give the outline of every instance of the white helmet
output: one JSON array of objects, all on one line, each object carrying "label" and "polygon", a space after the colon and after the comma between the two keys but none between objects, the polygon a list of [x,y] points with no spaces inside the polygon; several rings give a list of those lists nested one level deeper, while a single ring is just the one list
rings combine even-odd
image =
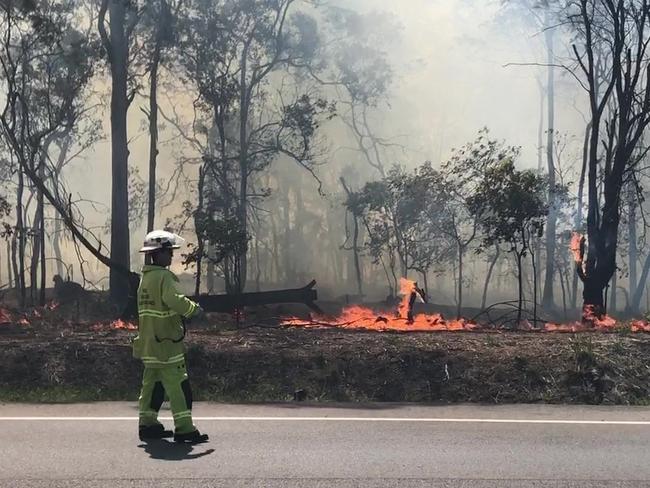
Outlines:
[{"label": "white helmet", "polygon": [[183,238],[173,233],[163,230],[154,230],[145,236],[143,247],[139,251],[145,253],[155,251],[159,249],[166,248],[179,249],[181,244],[185,242]]}]

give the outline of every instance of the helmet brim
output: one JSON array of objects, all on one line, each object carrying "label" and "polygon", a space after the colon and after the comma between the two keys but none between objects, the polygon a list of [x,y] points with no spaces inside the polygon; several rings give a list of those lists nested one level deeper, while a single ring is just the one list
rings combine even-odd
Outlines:
[{"label": "helmet brim", "polygon": [[139,252],[142,253],[147,253],[163,249],[180,249],[180,245],[173,245],[171,246],[146,246],[140,249]]}]

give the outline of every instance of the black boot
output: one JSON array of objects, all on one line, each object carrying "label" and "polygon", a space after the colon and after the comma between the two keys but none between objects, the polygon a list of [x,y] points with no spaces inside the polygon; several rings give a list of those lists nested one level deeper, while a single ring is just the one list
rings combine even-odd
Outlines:
[{"label": "black boot", "polygon": [[153,424],[155,425],[143,426],[139,426],[139,438],[141,441],[168,438],[174,435],[171,430],[166,430],[162,424]]},{"label": "black boot", "polygon": [[209,438],[208,434],[202,434],[197,430],[187,433],[174,433],[174,441],[178,443],[182,443],[197,444],[208,442]]}]

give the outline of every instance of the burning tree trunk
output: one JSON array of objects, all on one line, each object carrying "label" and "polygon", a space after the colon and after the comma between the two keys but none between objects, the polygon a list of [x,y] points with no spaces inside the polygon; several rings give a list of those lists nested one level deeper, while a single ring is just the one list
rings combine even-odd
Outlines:
[{"label": "burning tree trunk", "polygon": [[[582,75],[580,82],[588,92],[592,122],[590,137],[588,165],[588,209],[587,224],[588,244],[584,268],[578,265],[579,275],[584,284],[583,297],[585,309],[592,310],[598,316],[605,312],[604,290],[616,269],[616,255],[620,214],[621,192],[628,177],[647,150],[640,149],[638,144],[650,120],[650,61],[647,54],[650,18],[650,6],[647,0],[637,0],[613,2],[601,0],[582,0],[571,6],[568,19],[577,33],[577,43],[572,47]],[[605,138],[600,129],[604,118],[606,131]],[[601,141],[605,149],[604,155],[598,152]],[[599,185],[602,181],[602,198],[599,192]]]},{"label": "burning tree trunk", "polygon": [[[578,184],[578,192],[576,210],[575,227],[578,231],[582,231],[583,221],[584,188],[586,177],[586,170],[589,156],[590,138],[590,134],[592,123],[590,120],[585,130],[583,148],[581,173]],[[579,277],[577,273],[573,274],[573,275],[571,300],[572,299],[571,305],[574,310],[577,305],[577,301],[578,281]]]}]

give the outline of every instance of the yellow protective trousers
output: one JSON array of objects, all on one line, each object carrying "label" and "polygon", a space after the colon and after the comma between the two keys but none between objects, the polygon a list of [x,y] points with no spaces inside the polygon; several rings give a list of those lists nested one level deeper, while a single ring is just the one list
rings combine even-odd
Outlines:
[{"label": "yellow protective trousers", "polygon": [[184,361],[167,366],[154,368],[145,366],[141,392],[139,399],[139,426],[149,426],[159,424],[158,414],[167,393],[175,426],[175,433],[188,433],[196,430],[192,418],[192,394]]}]

